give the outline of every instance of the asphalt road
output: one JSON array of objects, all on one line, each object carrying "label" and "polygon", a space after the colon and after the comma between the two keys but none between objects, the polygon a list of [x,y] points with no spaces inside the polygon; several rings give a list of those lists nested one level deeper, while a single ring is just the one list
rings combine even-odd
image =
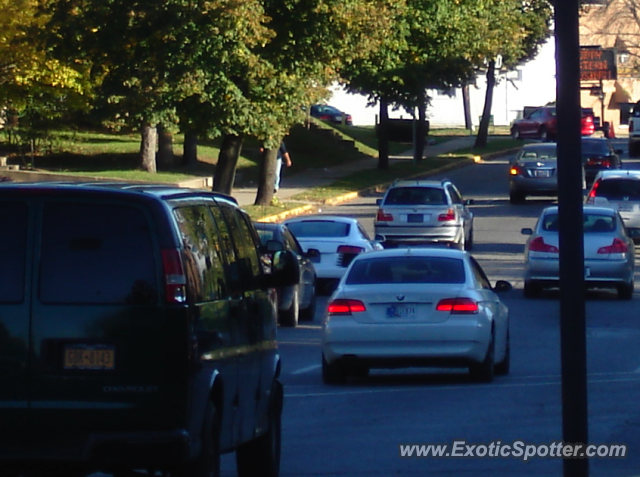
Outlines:
[{"label": "asphalt road", "polygon": [[[525,205],[509,205],[506,160],[474,165],[448,173],[466,198],[475,198],[474,254],[492,280],[508,279],[515,289],[500,296],[510,309],[512,349],[512,370],[509,376],[499,377],[491,384],[472,383],[464,370],[413,369],[400,371],[373,370],[371,376],[336,387],[322,384],[320,366],[320,316],[328,298],[320,299],[314,321],[294,329],[279,329],[285,399],[281,477],[331,476],[366,477],[382,476],[471,476],[475,477],[562,476],[562,460],[538,457],[528,462],[512,458],[400,458],[399,444],[449,444],[458,439],[483,446],[499,440],[504,445],[518,440],[537,445],[562,440],[560,370],[559,305],[557,294],[547,293],[537,300],[525,300],[522,295],[522,253],[526,237],[519,233],[522,227],[531,227],[544,206],[554,203],[553,199],[529,199]],[[637,315],[640,292],[630,301],[619,301],[613,292],[590,292],[587,297],[587,323],[589,402],[589,443],[623,443],[629,446],[626,459],[591,459],[590,476],[632,477],[640,475],[640,346],[640,322]],[[360,199],[322,212],[357,217],[372,234],[376,197]],[[236,476],[233,455],[223,456],[223,477]],[[626,160],[624,167],[640,169],[640,163]],[[622,139],[619,147],[627,147]]]}]

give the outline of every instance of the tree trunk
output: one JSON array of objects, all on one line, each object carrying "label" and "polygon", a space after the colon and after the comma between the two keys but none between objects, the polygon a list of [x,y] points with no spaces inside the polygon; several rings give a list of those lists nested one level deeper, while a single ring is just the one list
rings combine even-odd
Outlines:
[{"label": "tree trunk", "polygon": [[388,101],[386,97],[380,97],[380,123],[378,126],[378,149],[379,153],[378,164],[378,169],[388,170],[389,166],[389,130]]},{"label": "tree trunk", "polygon": [[465,129],[472,131],[473,129],[473,124],[471,114],[470,98],[469,89],[469,85],[465,84],[462,88],[462,94],[464,115]]},{"label": "tree trunk", "polygon": [[192,167],[196,165],[198,161],[197,152],[198,138],[198,134],[194,130],[190,130],[185,133],[183,148],[183,154],[182,165],[186,167]]},{"label": "tree trunk", "polygon": [[156,157],[156,162],[159,169],[164,170],[169,170],[175,166],[175,157],[173,149],[173,134],[161,124],[157,126],[158,138],[158,151]]},{"label": "tree trunk", "polygon": [[235,178],[237,164],[241,151],[243,140],[243,136],[230,134],[226,134],[223,139],[214,176],[213,191],[219,192],[231,195]]},{"label": "tree trunk", "polygon": [[278,147],[274,149],[264,149],[261,158],[259,165],[259,176],[257,193],[254,205],[266,206],[270,205],[273,198],[276,174],[276,168]]},{"label": "tree trunk", "polygon": [[426,99],[423,92],[420,98],[420,102],[418,106],[418,119],[415,130],[416,137],[414,139],[414,162],[420,162],[423,158],[426,142]]},{"label": "tree trunk", "polygon": [[156,160],[157,138],[157,129],[153,125],[146,123],[142,126],[141,135],[141,146],[140,150],[141,164],[142,169],[151,173],[156,173]]},{"label": "tree trunk", "polygon": [[488,131],[490,120],[492,107],[492,103],[495,84],[495,60],[490,60],[487,70],[487,84],[485,100],[482,117],[480,123],[478,132],[474,146],[474,148],[479,148],[487,146],[488,135]]}]

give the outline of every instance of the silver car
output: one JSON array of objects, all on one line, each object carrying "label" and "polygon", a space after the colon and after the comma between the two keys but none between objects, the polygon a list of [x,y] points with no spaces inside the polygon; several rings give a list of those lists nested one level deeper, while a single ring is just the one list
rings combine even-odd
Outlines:
[{"label": "silver car", "polygon": [[393,182],[382,199],[376,201],[379,207],[374,223],[376,238],[382,241],[386,249],[401,245],[443,244],[461,249],[470,250],[473,244],[473,214],[468,207],[473,201],[464,199],[454,184],[447,180],[439,181],[407,180]]},{"label": "silver car", "polygon": [[509,313],[507,306],[501,302],[497,292],[509,291],[512,287],[508,282],[498,281],[493,287],[480,266],[468,252],[444,248],[423,247],[390,249],[363,254],[356,257],[330,300],[323,322],[322,337],[322,377],[326,384],[344,383],[350,376],[359,377],[366,376],[371,368],[426,367],[467,367],[473,379],[490,382],[495,374],[508,374],[510,365]]},{"label": "silver car", "polygon": [[[510,203],[515,204],[523,203],[527,196],[557,196],[558,191],[557,172],[557,143],[533,143],[526,145],[520,149],[511,162],[509,170],[509,183]],[[583,189],[586,188],[585,170],[582,166],[582,179]]]},{"label": "silver car", "polygon": [[628,233],[632,238],[636,244],[640,243],[640,171],[614,170],[602,171],[598,173],[590,190],[587,196],[586,203],[601,206],[610,207],[618,211],[624,222]]},{"label": "silver car", "polygon": [[[585,205],[583,209],[584,244],[584,273],[586,285],[591,288],[616,288],[619,299],[631,299],[634,291],[634,270],[635,250],[634,243],[627,233],[621,217],[616,211],[610,208]],[[529,235],[525,248],[524,295],[529,298],[538,296],[544,288],[559,287],[559,252],[558,209],[556,205],[543,210],[534,229],[522,228],[522,234]]]}]

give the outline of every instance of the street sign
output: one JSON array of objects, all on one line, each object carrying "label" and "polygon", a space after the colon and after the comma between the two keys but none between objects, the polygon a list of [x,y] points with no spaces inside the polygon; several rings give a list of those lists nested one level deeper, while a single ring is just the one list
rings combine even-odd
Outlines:
[{"label": "street sign", "polygon": [[617,79],[616,59],[615,50],[611,48],[605,48],[586,46],[580,47],[580,81],[590,81],[613,80]]}]

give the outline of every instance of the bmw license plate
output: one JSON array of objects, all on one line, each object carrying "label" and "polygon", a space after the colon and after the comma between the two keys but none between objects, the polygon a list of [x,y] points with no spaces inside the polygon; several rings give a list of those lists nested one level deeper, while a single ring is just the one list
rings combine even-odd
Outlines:
[{"label": "bmw license plate", "polygon": [[423,222],[423,214],[408,214],[407,219],[408,222],[413,223],[419,223]]},{"label": "bmw license plate", "polygon": [[67,344],[64,349],[64,369],[71,370],[115,370],[115,346],[111,345],[97,345],[75,344]]},{"label": "bmw license plate", "polygon": [[415,316],[416,310],[414,306],[398,305],[392,305],[387,308],[387,318],[412,318]]}]

